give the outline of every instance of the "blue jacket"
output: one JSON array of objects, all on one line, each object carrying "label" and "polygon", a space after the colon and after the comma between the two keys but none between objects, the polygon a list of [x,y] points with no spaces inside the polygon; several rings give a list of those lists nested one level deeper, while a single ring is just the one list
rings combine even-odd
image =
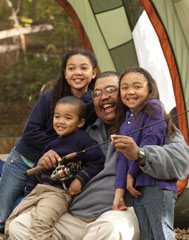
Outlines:
[{"label": "blue jacket", "polygon": [[[53,128],[52,119],[50,115],[51,106],[52,100],[52,90],[46,90],[40,97],[34,107],[26,123],[23,133],[22,137],[17,141],[16,145],[16,149],[19,153],[32,162],[36,163],[41,156],[44,148],[48,143],[58,137],[56,133]],[[86,122],[86,126],[93,123],[96,119],[96,114],[94,108],[93,101],[91,95],[92,90],[88,90],[81,98],[86,104],[87,116]]]}]

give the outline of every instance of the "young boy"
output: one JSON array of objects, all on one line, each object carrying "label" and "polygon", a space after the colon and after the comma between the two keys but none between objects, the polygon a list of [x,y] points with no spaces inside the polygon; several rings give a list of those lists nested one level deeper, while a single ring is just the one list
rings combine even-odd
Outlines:
[{"label": "young boy", "polygon": [[41,173],[41,178],[42,184],[38,184],[31,193],[26,196],[17,207],[10,216],[6,224],[6,235],[8,235],[8,226],[12,220],[23,212],[32,211],[32,224],[30,230],[30,239],[47,239],[52,239],[53,229],[54,224],[58,219],[67,209],[73,195],[80,193],[83,186],[94,176],[103,169],[105,157],[100,149],[96,147],[85,152],[81,151],[97,145],[97,142],[89,137],[89,136],[85,131],[81,129],[85,123],[86,108],[84,102],[80,99],[73,96],[69,96],[63,98],[58,101],[55,107],[53,119],[53,127],[59,137],[55,140],[48,144],[44,151],[44,153],[49,150],[53,150],[58,153],[58,155],[63,157],[71,153],[78,152],[77,157],[63,161],[64,168],[61,170],[64,177],[60,179],[55,176],[56,171],[51,170]]}]

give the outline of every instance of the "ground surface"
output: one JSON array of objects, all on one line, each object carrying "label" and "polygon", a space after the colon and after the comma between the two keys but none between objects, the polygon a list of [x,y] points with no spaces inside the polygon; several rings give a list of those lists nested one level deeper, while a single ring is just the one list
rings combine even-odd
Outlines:
[{"label": "ground surface", "polygon": [[[176,230],[175,228],[176,236],[176,240],[189,240],[189,229],[182,229],[182,230],[177,228]],[[3,238],[3,236],[1,233],[0,235],[0,240],[4,239]]]}]

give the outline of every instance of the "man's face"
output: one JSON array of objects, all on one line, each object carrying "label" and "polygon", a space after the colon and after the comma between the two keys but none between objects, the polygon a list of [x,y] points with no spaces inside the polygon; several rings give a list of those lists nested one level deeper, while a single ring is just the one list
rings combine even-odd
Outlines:
[{"label": "man's face", "polygon": [[[108,76],[106,77],[97,79],[94,88],[94,92],[97,91],[101,91],[101,95],[97,97],[94,98],[94,105],[96,113],[101,120],[107,124],[112,125],[114,122],[115,118],[115,114],[116,106],[118,98],[118,83],[119,81],[118,77],[114,76]],[[116,88],[116,91],[112,92],[112,93],[105,90],[113,89],[111,88]]]}]

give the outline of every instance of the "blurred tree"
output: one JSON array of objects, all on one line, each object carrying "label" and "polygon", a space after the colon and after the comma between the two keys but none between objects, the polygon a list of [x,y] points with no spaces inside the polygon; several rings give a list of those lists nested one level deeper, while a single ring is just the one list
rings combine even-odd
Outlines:
[{"label": "blurred tree", "polygon": [[[25,35],[25,38],[27,51],[25,56],[28,62],[24,61],[24,57],[23,52],[20,52],[18,57],[15,51],[2,54],[0,53],[0,108],[0,137],[5,136],[20,136],[26,120],[33,106],[37,100],[41,92],[51,87],[52,83],[59,77],[62,53],[70,49],[83,47],[73,23],[69,16],[66,14],[56,1],[52,0],[23,0],[11,0],[14,9],[15,9],[20,26],[24,27],[33,26],[46,23],[54,25],[54,30],[52,31],[41,32]],[[10,17],[12,14],[12,10],[8,7],[7,0],[0,0],[0,7],[1,11],[0,18],[0,31],[10,29],[14,27],[14,22]],[[13,38],[8,38],[6,39],[0,40],[0,45],[4,45],[13,44]]]}]

